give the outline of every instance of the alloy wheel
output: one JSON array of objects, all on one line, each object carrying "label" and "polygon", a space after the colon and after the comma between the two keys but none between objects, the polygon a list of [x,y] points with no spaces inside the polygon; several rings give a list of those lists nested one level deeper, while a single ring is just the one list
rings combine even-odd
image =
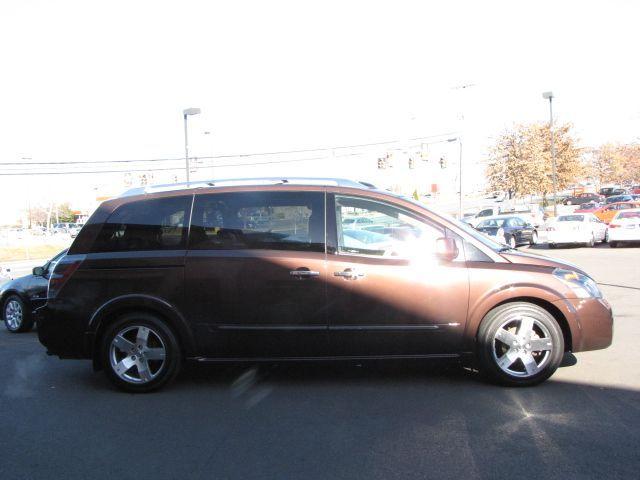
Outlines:
[{"label": "alloy wheel", "polygon": [[509,240],[509,246],[512,248],[516,248],[516,244],[515,237],[513,236],[511,236]]},{"label": "alloy wheel", "polygon": [[166,347],[159,333],[148,326],[142,325],[133,325],[120,330],[113,338],[110,345],[109,354],[110,365],[114,373],[121,379],[128,383],[143,384],[150,382],[157,377],[165,366],[166,354]]},{"label": "alloy wheel", "polygon": [[546,326],[537,319],[527,316],[523,316],[510,319],[501,324],[494,336],[492,349],[494,361],[501,370],[510,376],[524,378],[532,377],[544,369],[550,358],[553,345],[551,335]]},{"label": "alloy wheel", "polygon": [[10,330],[15,330],[19,329],[22,323],[23,319],[23,313],[22,306],[19,301],[15,300],[10,300],[5,307],[5,318],[7,325]]}]

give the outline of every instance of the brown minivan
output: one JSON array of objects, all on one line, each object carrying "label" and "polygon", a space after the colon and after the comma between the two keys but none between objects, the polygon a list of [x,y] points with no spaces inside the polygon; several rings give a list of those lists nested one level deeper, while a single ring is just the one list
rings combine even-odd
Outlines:
[{"label": "brown minivan", "polygon": [[99,206],[50,277],[47,304],[37,312],[38,334],[49,353],[65,358],[88,358],[118,386],[129,391],[150,391],[174,379],[183,361],[212,362],[411,358],[470,358],[486,375],[506,385],[533,385],[550,377],[559,365],[564,353],[607,348],[612,340],[613,312],[592,278],[577,267],[564,262],[520,252],[493,241],[463,223],[437,213],[418,202],[350,180],[290,178],[216,181],[136,189]]}]

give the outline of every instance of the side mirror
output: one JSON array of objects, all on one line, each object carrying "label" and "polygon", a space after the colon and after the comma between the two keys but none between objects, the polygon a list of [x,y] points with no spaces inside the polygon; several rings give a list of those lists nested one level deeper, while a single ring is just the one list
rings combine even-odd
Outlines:
[{"label": "side mirror", "polygon": [[38,266],[33,268],[32,272],[34,276],[44,276],[45,272],[45,270],[42,266]]},{"label": "side mirror", "polygon": [[455,239],[442,237],[436,240],[436,256],[441,259],[447,261],[451,261],[458,257],[459,251]]}]

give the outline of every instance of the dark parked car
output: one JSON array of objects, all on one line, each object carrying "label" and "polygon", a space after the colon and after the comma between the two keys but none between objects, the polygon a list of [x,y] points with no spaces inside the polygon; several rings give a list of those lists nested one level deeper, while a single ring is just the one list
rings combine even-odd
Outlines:
[{"label": "dark parked car", "polygon": [[[50,353],[65,358],[88,358],[120,388],[136,392],[158,389],[176,376],[183,361],[214,362],[357,359],[440,358],[462,359],[474,364],[496,381],[510,385],[533,385],[546,379],[557,369],[565,352],[601,349],[611,344],[613,317],[595,282],[583,271],[568,263],[512,250],[453,218],[439,215],[414,200],[349,180],[289,178],[193,183],[189,187],[141,190],[104,202],[91,217],[51,275],[46,306],[38,310],[38,336]],[[386,228],[358,238],[349,220],[355,217],[370,218]]]},{"label": "dark parked car", "polygon": [[593,193],[582,193],[576,195],[570,196],[565,198],[562,203],[565,205],[582,205],[586,203],[593,202],[600,202],[604,201],[605,197],[601,195]]},{"label": "dark parked car", "polygon": [[623,188],[613,187],[604,187],[606,188],[601,188],[599,192],[602,196],[609,197],[615,195],[624,195],[629,193],[627,189]]},{"label": "dark parked car", "polygon": [[32,274],[12,280],[0,286],[0,300],[2,319],[5,323],[6,328],[13,333],[30,331],[34,322],[32,312],[46,303],[49,274],[57,262],[66,252],[65,249],[42,266],[34,268]]},{"label": "dark parked car", "polygon": [[632,201],[634,200],[633,196],[628,194],[623,194],[625,195],[620,195],[610,196],[606,198],[605,204],[609,204],[621,202],[625,202]]},{"label": "dark parked car", "polygon": [[513,248],[519,245],[525,244],[530,245],[537,243],[538,235],[535,227],[521,218],[516,216],[505,216],[501,215],[488,218],[479,223],[476,229],[492,237],[500,243],[507,244]]}]

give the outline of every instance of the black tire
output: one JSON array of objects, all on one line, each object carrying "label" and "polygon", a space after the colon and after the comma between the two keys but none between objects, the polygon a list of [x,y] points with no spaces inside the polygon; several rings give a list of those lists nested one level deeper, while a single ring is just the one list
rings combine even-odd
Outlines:
[{"label": "black tire", "polygon": [[[108,326],[102,338],[100,352],[100,361],[109,380],[120,389],[128,392],[143,393],[156,390],[168,384],[175,379],[180,370],[182,362],[182,352],[177,338],[173,331],[163,320],[152,314],[143,312],[137,313],[133,312],[124,315]],[[149,350],[145,341],[143,350],[132,350],[127,353],[114,346],[115,353],[112,349],[112,343],[117,335],[125,332],[123,337],[133,340],[129,342],[132,348],[137,348],[141,346],[135,338],[139,328],[148,329],[149,341]],[[129,362],[137,359],[136,363],[118,374],[113,363],[119,360],[120,364],[125,358]],[[145,358],[151,350],[159,351],[163,349],[165,355],[163,360]],[[145,380],[138,367],[142,358],[151,378]],[[140,377],[139,381],[127,380],[125,376]]]},{"label": "black tire", "polygon": [[[492,381],[506,386],[530,386],[538,384],[550,377],[561,364],[564,354],[564,338],[558,323],[550,313],[537,305],[526,302],[513,302],[496,307],[485,316],[478,331],[476,352],[481,372]],[[535,337],[529,336],[521,339],[516,331],[520,328],[517,322],[522,322],[529,318],[534,326],[531,332],[535,332]],[[518,346],[513,346],[496,339],[499,329],[519,341]],[[552,344],[547,351],[531,351],[536,345],[548,345],[549,340]],[[523,359],[535,361],[535,367],[531,367],[531,374],[526,367]],[[507,359],[508,366],[503,368],[498,364],[503,358]],[[515,325],[510,332],[502,326]]]},{"label": "black tire", "polygon": [[556,248],[556,244],[552,243],[549,243],[548,245],[549,249],[554,249]]},{"label": "black tire", "polygon": [[595,239],[593,235],[593,233],[590,241],[585,243],[585,246],[591,248],[595,247]]},{"label": "black tire", "polygon": [[512,235],[507,242],[510,247],[514,249],[517,247],[517,243],[515,237]]},{"label": "black tire", "polygon": [[[31,310],[18,295],[13,294],[7,297],[4,302],[2,308],[2,318],[8,331],[12,333],[22,333],[30,331],[33,328],[34,322]],[[16,309],[18,307],[20,319],[16,320],[14,316],[10,321],[8,316],[16,313]]]},{"label": "black tire", "polygon": [[612,248],[617,248],[619,246],[618,242],[614,241],[609,241],[609,246]]}]

